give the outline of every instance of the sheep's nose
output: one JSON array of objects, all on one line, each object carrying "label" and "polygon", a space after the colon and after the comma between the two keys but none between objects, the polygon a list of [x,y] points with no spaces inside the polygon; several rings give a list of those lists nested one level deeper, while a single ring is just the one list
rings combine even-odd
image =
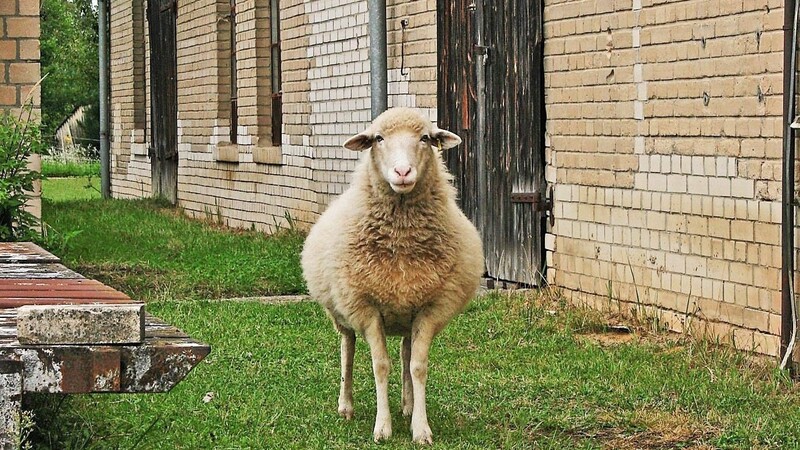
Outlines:
[{"label": "sheep's nose", "polygon": [[405,177],[409,175],[411,171],[411,166],[397,166],[394,168],[394,172],[401,177]]}]

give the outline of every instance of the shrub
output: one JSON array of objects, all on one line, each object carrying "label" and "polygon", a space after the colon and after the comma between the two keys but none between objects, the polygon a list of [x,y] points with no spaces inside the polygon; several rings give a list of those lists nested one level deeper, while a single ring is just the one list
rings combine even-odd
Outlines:
[{"label": "shrub", "polygon": [[24,107],[17,118],[9,113],[0,114],[0,242],[30,240],[37,237],[35,228],[38,224],[38,219],[25,209],[34,187],[34,182],[42,178],[41,173],[32,170],[27,166],[31,155],[43,153],[45,149],[38,126],[31,121],[31,108]]}]

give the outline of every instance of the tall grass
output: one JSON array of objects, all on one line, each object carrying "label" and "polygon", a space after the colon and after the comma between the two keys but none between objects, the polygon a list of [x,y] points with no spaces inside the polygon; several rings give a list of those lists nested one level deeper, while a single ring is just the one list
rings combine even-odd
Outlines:
[{"label": "tall grass", "polygon": [[48,159],[42,160],[42,174],[46,177],[56,178],[59,177],[75,177],[100,176],[100,165],[99,161],[84,161],[86,162],[63,161]]}]

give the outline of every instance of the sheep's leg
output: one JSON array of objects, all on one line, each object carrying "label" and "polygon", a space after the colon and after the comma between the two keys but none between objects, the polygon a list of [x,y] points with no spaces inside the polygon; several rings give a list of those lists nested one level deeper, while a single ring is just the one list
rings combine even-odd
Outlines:
[{"label": "sheep's leg", "polygon": [[405,336],[402,340],[401,352],[402,368],[402,414],[407,417],[412,415],[412,411],[414,402],[413,391],[410,368],[411,352],[411,343],[412,341],[410,336]]},{"label": "sheep's leg", "polygon": [[341,381],[340,392],[338,402],[338,414],[348,420],[352,419],[354,410],[353,405],[352,374],[355,346],[355,334],[352,330],[342,329],[341,332]]},{"label": "sheep's leg", "polygon": [[414,442],[422,444],[432,444],[432,433],[427,419],[426,402],[426,387],[428,372],[429,351],[433,338],[443,326],[422,314],[415,319],[412,329],[412,336],[410,370],[413,389],[413,410],[411,424],[412,437]]},{"label": "sheep's leg", "polygon": [[374,431],[374,440],[377,442],[390,438],[392,433],[391,422],[391,418],[388,399],[388,377],[390,370],[390,361],[386,346],[386,340],[385,333],[382,322],[379,315],[364,329],[364,336],[370,347],[376,388],[376,396],[377,410]]}]

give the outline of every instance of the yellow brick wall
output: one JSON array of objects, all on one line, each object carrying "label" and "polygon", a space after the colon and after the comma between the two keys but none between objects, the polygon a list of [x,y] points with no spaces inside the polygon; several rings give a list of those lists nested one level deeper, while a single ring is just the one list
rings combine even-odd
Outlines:
[{"label": "yellow brick wall", "polygon": [[602,308],[645,311],[672,329],[708,333],[740,348],[773,355],[778,351],[780,312],[780,199],[782,68],[782,1],[771,0],[709,2],[700,0],[663,1],[635,0],[608,2],[549,0],[545,2],[545,63],[548,181],[555,184],[556,223],[547,239],[550,280],[565,289],[573,300]]},{"label": "yellow brick wall", "polygon": [[[308,226],[316,216],[318,209],[311,179],[310,160],[311,150],[302,135],[308,136],[307,25],[305,6],[302,1],[284,0],[281,4],[284,110],[282,147],[271,147],[270,120],[269,1],[243,0],[237,3],[237,63],[239,103],[238,145],[230,143],[230,28],[228,0],[199,0],[192,2],[179,2],[177,17],[178,101],[178,203],[190,216],[219,220],[230,226],[270,229],[277,223],[284,225],[287,213],[302,226]],[[112,0],[112,7],[112,191],[115,197],[126,198],[151,196],[150,165],[147,148],[150,144],[149,76],[136,76],[141,66],[149,74],[149,45],[146,19],[143,24],[143,36],[136,42],[134,10],[142,3],[132,0]],[[270,154],[270,163],[256,162],[253,155]],[[142,125],[134,116],[142,113],[146,119]]]},{"label": "yellow brick wall", "polygon": [[[264,228],[283,221],[285,212],[308,227],[333,198],[346,188],[351,173],[362,154],[344,149],[340,144],[366,127],[370,120],[367,0],[281,1],[283,107],[281,148],[271,147],[271,65],[269,59],[269,0],[240,0],[237,4],[237,66],[239,105],[238,145],[230,145],[229,33],[228,0],[202,0],[178,3],[179,203],[191,216],[220,218],[229,225]],[[112,189],[116,197],[150,196],[148,81],[142,74],[147,67],[147,23],[142,37],[137,37],[135,8],[141,3],[130,0],[112,0],[112,110],[113,114]],[[435,11],[428,0],[403,1],[389,1],[390,105],[405,105],[423,108],[435,121],[436,83]],[[400,74],[400,47],[405,45],[407,74]],[[399,32],[401,19],[410,20],[405,34]],[[136,121],[137,114],[146,114],[145,124]]]}]

